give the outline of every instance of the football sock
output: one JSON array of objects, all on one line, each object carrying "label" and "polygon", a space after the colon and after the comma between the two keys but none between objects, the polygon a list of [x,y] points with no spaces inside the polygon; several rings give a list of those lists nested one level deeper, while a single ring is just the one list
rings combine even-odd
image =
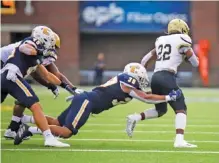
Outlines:
[{"label": "football sock", "polygon": [[29,130],[32,134],[42,134],[42,131],[37,127],[29,127],[28,131]]},{"label": "football sock", "polygon": [[151,108],[144,111],[145,112],[140,113],[141,117],[141,120],[150,119],[157,118],[158,117],[158,113],[156,109],[155,108]]},{"label": "football sock", "polygon": [[21,118],[16,116],[12,116],[12,119],[8,127],[8,129],[12,129],[10,130],[17,132],[19,128],[20,124]]},{"label": "football sock", "polygon": [[[187,118],[186,114],[182,113],[177,113],[175,119],[175,126],[176,130],[179,129],[183,130],[184,132],[186,125],[186,118]],[[184,134],[180,133],[182,134],[178,134],[177,132],[176,137],[176,141],[183,141],[184,139]]]},{"label": "football sock", "polygon": [[21,120],[21,117],[18,117],[13,115],[11,120],[17,122],[18,124]]},{"label": "football sock", "polygon": [[54,136],[52,134],[50,129],[47,129],[49,130],[45,130],[43,133],[43,137],[44,135],[45,140],[50,138],[54,138]]},{"label": "football sock", "polygon": [[24,115],[21,120],[22,123],[30,123],[35,124],[35,121],[33,116],[25,115]]}]

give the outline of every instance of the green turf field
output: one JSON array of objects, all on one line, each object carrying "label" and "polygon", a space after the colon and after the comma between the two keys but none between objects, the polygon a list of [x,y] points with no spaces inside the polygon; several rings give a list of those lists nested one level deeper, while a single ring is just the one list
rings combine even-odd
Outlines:
[{"label": "green turf field", "polygon": [[[2,163],[219,163],[219,89],[195,89],[187,88],[183,90],[188,102],[188,124],[185,139],[199,146],[195,149],[177,149],[173,148],[174,132],[174,112],[169,108],[168,114],[159,119],[143,121],[137,125],[136,131],[132,139],[128,138],[125,132],[126,116],[131,113],[138,112],[148,108],[153,107],[153,105],[145,104],[137,101],[133,101],[125,105],[121,105],[114,108],[99,115],[91,116],[87,123],[80,131],[77,136],[65,141],[72,145],[70,148],[53,148],[43,147],[43,136],[34,136],[29,140],[18,146],[14,146],[12,141],[6,140],[1,136]],[[64,92],[55,100],[50,92],[44,89],[37,87],[36,91],[40,98],[43,107],[46,114],[56,116],[69,105],[65,102],[65,98],[68,94]],[[13,102],[13,100],[10,96],[2,105],[1,112],[1,134],[3,134],[11,118]],[[31,113],[27,110],[27,114]]]}]

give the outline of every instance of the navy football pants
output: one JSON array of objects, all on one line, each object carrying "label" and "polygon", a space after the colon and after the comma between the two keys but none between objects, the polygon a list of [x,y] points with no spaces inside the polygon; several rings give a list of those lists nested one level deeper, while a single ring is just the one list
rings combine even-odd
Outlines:
[{"label": "navy football pants", "polygon": [[90,114],[92,111],[92,102],[89,101],[87,96],[86,93],[81,93],[83,94],[76,95],[73,99],[69,107],[58,116],[58,120],[61,126],[64,126],[71,130],[73,135],[76,135],[79,129],[85,124],[88,119]]},{"label": "navy football pants", "polygon": [[5,100],[8,94],[9,94],[19,101],[20,102],[25,106],[28,108],[29,108],[34,104],[40,101],[34,92],[31,87],[23,78],[19,77],[17,78],[16,82],[11,81],[6,79],[7,71],[5,71],[5,72],[1,74],[1,103]]}]

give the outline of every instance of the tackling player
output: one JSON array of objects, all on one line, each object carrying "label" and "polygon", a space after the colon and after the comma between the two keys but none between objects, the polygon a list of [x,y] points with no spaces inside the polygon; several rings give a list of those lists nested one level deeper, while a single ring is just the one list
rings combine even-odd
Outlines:
[{"label": "tackling player", "polygon": [[[43,59],[49,56],[53,57],[57,57],[55,53],[52,53],[51,49],[54,49],[55,43],[55,37],[53,31],[48,28],[40,28],[40,30],[32,37],[25,38],[13,52],[6,62],[1,70],[1,102],[3,102],[7,96],[9,94],[30,109],[32,112],[37,125],[43,132],[45,140],[44,146],[68,147],[69,145],[61,142],[54,138],[49,128],[48,124],[44,115],[38,99],[31,87],[31,86],[23,79],[34,71],[36,71],[46,80],[51,83],[55,85],[67,85],[62,82],[55,76],[47,71],[45,67],[42,65]],[[65,87],[69,91],[71,91],[69,87]]]},{"label": "tackling player", "polygon": [[[13,109],[13,115],[10,124],[4,134],[4,137],[7,139],[14,139],[14,138],[16,135],[17,130],[18,130],[21,123],[21,118],[26,107],[19,102],[17,100]],[[78,92],[81,90],[76,89],[76,88],[58,69],[54,62],[57,61],[55,60],[57,59],[50,56],[43,59],[42,65],[44,65],[49,72],[53,74],[63,82],[68,84],[74,91]],[[55,98],[59,95],[59,91],[57,87],[53,84],[49,83],[42,78],[37,72],[33,72],[31,75],[34,79],[42,85],[46,87],[52,91],[55,96]],[[6,62],[9,54],[21,43],[19,41],[18,43],[12,44],[9,45],[1,48],[1,54],[2,62]],[[61,44],[59,36],[55,33],[54,32],[55,37],[55,41],[56,41],[54,50],[58,50],[59,49]],[[37,31],[41,29],[39,28],[49,28],[45,26],[37,26],[32,30],[32,34],[30,35],[34,36]]]},{"label": "tackling player", "polygon": [[[147,86],[149,81],[146,70],[141,64],[137,63],[131,63],[125,66],[124,72],[116,76],[104,84],[100,86],[95,88],[91,91],[75,95],[69,107],[59,115],[57,119],[49,117],[47,117],[47,122],[51,125],[50,128],[53,134],[64,138],[68,138],[73,135],[77,134],[79,129],[85,124],[90,114],[98,114],[102,112],[120,104],[125,104],[132,100],[133,97],[141,101],[149,103],[157,103],[169,101],[173,101],[181,96],[181,90],[167,92],[167,95],[161,95],[147,94],[143,91]],[[20,144],[25,136],[30,136],[33,134],[38,134],[42,132],[36,127],[30,127],[23,123],[18,131],[18,132],[14,142],[16,144]],[[24,123],[30,122],[34,123],[32,117],[29,117],[29,120]]]},{"label": "tackling player", "polygon": [[[196,68],[199,64],[198,58],[196,56],[192,48],[192,42],[189,36],[189,28],[187,24],[183,20],[179,19],[174,19],[168,23],[168,35],[157,38],[155,44],[155,48],[151,51],[142,59],[141,64],[146,67],[151,59],[156,59],[155,69],[152,77],[151,84],[152,93],[161,95],[165,95],[167,93],[172,90],[178,90],[179,88],[176,82],[176,75],[178,66],[183,62],[184,58],[190,62]],[[197,146],[186,142],[184,139],[184,131],[186,127],[187,111],[187,107],[185,103],[184,94],[180,98],[175,101],[170,101],[168,102],[175,112],[175,121],[176,135],[174,145],[174,147],[185,147],[192,148]],[[143,112],[139,114],[135,114],[127,116],[127,127],[126,129],[128,136],[132,137],[133,131],[137,122],[141,120],[156,118],[163,116],[167,111],[167,103],[165,102],[159,104],[155,104],[155,108],[148,109]]]}]

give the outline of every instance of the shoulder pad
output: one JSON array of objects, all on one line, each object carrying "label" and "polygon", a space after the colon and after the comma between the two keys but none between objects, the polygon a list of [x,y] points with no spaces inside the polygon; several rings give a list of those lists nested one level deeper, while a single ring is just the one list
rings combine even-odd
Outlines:
[{"label": "shoulder pad", "polygon": [[189,36],[185,34],[181,34],[180,37],[181,40],[185,43],[192,45],[192,41],[190,37],[191,36]]}]

